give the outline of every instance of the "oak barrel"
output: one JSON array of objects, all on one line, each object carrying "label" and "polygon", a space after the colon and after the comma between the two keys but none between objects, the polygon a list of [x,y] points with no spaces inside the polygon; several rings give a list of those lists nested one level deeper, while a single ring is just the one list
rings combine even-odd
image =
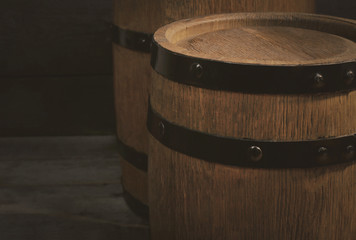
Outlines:
[{"label": "oak barrel", "polygon": [[152,66],[154,70],[148,118],[148,128],[151,134],[149,142],[149,191],[150,223],[152,239],[304,239],[322,240],[355,239],[356,233],[356,112],[356,21],[320,15],[297,13],[240,13],[217,15],[175,22],[160,29],[155,33],[152,48]]},{"label": "oak barrel", "polygon": [[[147,158],[148,146],[146,122],[147,103],[151,69],[149,62],[150,43],[153,32],[167,23],[180,19],[217,13],[260,11],[314,12],[314,0],[243,0],[239,1],[231,0],[184,0],[180,1],[164,0],[115,0],[115,14],[113,30],[114,43],[113,47],[114,61],[114,80],[117,133],[120,145],[123,184],[130,202],[142,203],[147,206]],[[145,209],[144,205],[139,209]]]}]

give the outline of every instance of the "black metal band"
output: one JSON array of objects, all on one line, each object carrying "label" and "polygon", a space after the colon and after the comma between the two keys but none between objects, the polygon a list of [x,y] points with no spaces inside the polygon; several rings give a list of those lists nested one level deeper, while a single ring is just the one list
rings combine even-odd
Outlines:
[{"label": "black metal band", "polygon": [[153,38],[152,47],[151,65],[155,71],[170,80],[183,84],[195,86],[208,89],[252,93],[287,94],[297,94],[337,92],[344,92],[351,91],[356,89],[356,81],[355,77],[356,69],[356,61],[337,64],[301,66],[272,66],[245,64],[237,64],[192,57],[172,52],[162,47]]},{"label": "black metal band", "polygon": [[145,154],[137,151],[133,148],[129,146],[124,143],[118,138],[117,139],[118,143],[118,147],[119,153],[123,158],[135,167],[143,171],[147,172],[148,166],[148,156]]},{"label": "black metal band", "polygon": [[112,33],[112,41],[117,44],[126,48],[136,51],[144,52],[149,53],[150,51],[152,40],[153,34],[151,34],[139,32],[123,29],[113,24],[111,25]]},{"label": "black metal band", "polygon": [[141,202],[124,189],[123,192],[123,196],[125,201],[131,210],[137,215],[146,220],[150,219],[149,218],[149,207]]},{"label": "black metal band", "polygon": [[171,123],[162,118],[159,114],[155,113],[150,106],[148,116],[148,128],[151,134],[162,144],[171,149],[189,156],[211,162],[235,166],[261,168],[301,168],[318,167],[333,164],[349,163],[356,160],[355,148],[356,144],[356,135],[342,137],[329,139],[320,139],[313,141],[280,142],[266,141],[257,141],[246,139],[239,139],[220,137],[188,129]]}]

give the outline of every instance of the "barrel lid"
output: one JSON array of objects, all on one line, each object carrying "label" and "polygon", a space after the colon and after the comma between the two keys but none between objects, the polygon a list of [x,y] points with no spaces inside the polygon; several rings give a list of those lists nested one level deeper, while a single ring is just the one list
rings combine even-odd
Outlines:
[{"label": "barrel lid", "polygon": [[204,88],[234,91],[258,93],[313,93],[351,91],[356,88],[355,74],[356,70],[356,21],[321,15],[297,13],[239,13],[235,14],[224,14],[179,21],[168,25],[155,32],[152,50],[152,66],[158,73],[171,80]]}]

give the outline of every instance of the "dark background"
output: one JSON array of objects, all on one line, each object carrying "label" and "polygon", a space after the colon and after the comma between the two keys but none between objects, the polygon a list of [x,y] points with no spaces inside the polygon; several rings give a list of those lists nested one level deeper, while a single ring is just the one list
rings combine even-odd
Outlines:
[{"label": "dark background", "polygon": [[[9,136],[86,135],[99,135],[114,134],[115,130],[114,102],[112,83],[112,65],[111,46],[109,26],[112,16],[112,0],[61,0],[0,0],[0,137]],[[317,0],[317,12],[356,19],[356,0]]]}]

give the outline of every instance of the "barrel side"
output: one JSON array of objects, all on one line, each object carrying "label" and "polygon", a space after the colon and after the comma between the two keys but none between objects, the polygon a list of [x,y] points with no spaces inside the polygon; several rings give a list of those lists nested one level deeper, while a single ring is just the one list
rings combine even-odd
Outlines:
[{"label": "barrel side", "polygon": [[[356,233],[356,166],[349,163],[318,168],[296,169],[262,169],[235,167],[211,163],[179,153],[168,148],[151,136],[149,156],[149,188],[150,222],[152,239],[334,239],[352,239]],[[289,95],[251,94],[203,89],[170,81],[155,73],[153,77],[153,81],[150,100],[153,110],[168,121],[186,128],[218,136],[262,140],[297,141],[350,135],[356,133],[356,92],[315,95]]]},{"label": "barrel side", "polygon": [[[148,148],[146,124],[148,93],[151,72],[150,63],[150,55],[147,53],[128,49],[117,44],[113,44],[114,83],[115,108],[117,136],[124,148],[130,148],[139,155],[143,155],[147,154]],[[141,159],[140,166],[137,166],[134,159],[136,154],[129,157],[122,154],[121,158],[122,178],[122,183],[125,190],[132,197],[129,199],[134,199],[143,204],[142,209],[148,206],[147,170],[147,159]],[[147,5],[148,1],[114,1],[114,24],[124,29],[143,32],[152,32],[153,30],[147,17],[148,11]],[[146,163],[141,162],[146,161]]]},{"label": "barrel side", "polygon": [[225,239],[229,240],[238,239],[244,240],[255,239],[289,239],[293,240],[308,239],[332,240],[343,239],[353,239],[356,233],[355,207],[356,201],[355,193],[356,189],[356,164],[307,169],[259,169],[232,167],[209,163],[174,151],[164,146],[154,138],[150,136],[149,169],[150,219],[151,239]]}]

